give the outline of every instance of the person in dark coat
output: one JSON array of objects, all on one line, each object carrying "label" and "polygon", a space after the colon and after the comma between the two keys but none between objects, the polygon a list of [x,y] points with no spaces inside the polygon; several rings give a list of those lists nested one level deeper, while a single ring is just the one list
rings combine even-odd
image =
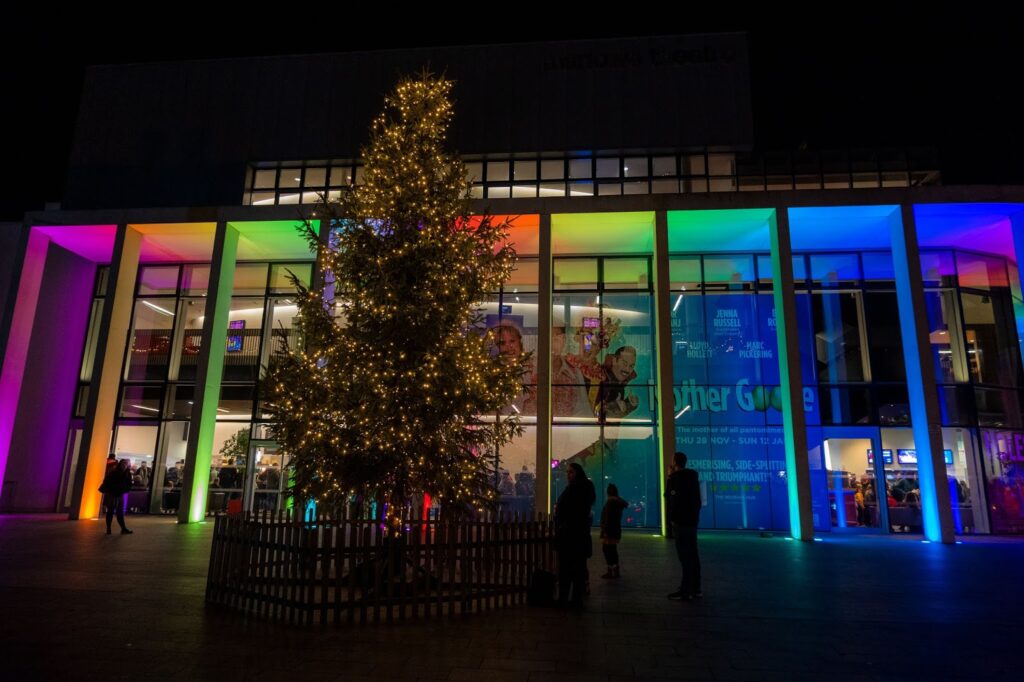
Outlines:
[{"label": "person in dark coat", "polygon": [[606,501],[602,510],[600,519],[602,550],[607,563],[607,572],[600,577],[607,579],[620,577],[618,547],[622,535],[621,524],[622,512],[628,507],[628,503],[619,497],[617,486],[613,484],[608,484]]},{"label": "person in dark coat", "polygon": [[671,523],[676,546],[677,555],[682,569],[682,576],[679,589],[668,595],[668,599],[679,599],[688,600],[702,596],[701,579],[701,569],[697,541],[697,529],[702,502],[698,475],[695,470],[686,468],[687,456],[681,452],[676,452],[673,459],[674,463],[672,472],[668,478],[664,495],[667,503],[668,518]]},{"label": "person in dark coat", "polygon": [[109,469],[100,487],[100,492],[104,493],[104,503],[106,507],[106,533],[111,534],[112,521],[115,514],[122,534],[129,534],[134,533],[126,527],[124,519],[124,511],[125,495],[131,490],[133,482],[128,459],[122,459],[113,469]]},{"label": "person in dark coat", "polygon": [[596,498],[595,488],[579,464],[571,463],[567,469],[568,485],[558,498],[555,509],[555,544],[559,557],[559,604],[564,606],[570,603],[580,608],[586,587],[586,559],[590,552],[591,543],[590,528],[591,510]]}]

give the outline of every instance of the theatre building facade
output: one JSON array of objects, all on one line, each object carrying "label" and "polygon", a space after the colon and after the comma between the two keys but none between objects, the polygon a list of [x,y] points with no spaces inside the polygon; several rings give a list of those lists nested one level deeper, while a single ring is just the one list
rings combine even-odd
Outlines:
[{"label": "theatre building facade", "polygon": [[[703,528],[779,530],[807,540],[818,532],[915,533],[946,543],[961,535],[1024,533],[1024,426],[1021,403],[1024,314],[1018,260],[1024,249],[1024,187],[942,187],[934,161],[911,149],[765,155],[753,145],[745,39],[736,34],[97,68],[88,76],[64,203],[3,231],[4,248],[17,255],[0,329],[0,510],[65,512],[73,519],[95,518],[107,454],[130,461],[134,482],[127,504],[132,513],[169,514],[186,523],[219,511],[287,507],[288,460],[274,443],[257,387],[269,359],[282,344],[299,344],[292,274],[307,284],[319,282],[318,264],[295,228],[300,214],[311,218],[318,194],[335,195],[362,179],[357,147],[395,74],[443,63],[458,85],[453,145],[466,159],[475,210],[508,217],[519,265],[507,283],[482,302],[481,334],[494,327],[499,346],[532,352],[523,395],[503,413],[519,413],[524,434],[499,451],[498,487],[504,510],[547,511],[564,484],[564,462],[580,462],[596,485],[599,505],[610,482],[629,503],[623,522],[630,527],[663,528],[662,488],[673,451],[684,451],[701,477]],[[311,85],[326,79],[339,84],[329,92]]]}]

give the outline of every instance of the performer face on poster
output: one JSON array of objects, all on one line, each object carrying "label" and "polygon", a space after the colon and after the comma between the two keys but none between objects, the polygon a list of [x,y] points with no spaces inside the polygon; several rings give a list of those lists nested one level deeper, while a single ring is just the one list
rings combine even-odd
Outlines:
[{"label": "performer face on poster", "polygon": [[494,338],[494,342],[496,346],[498,355],[507,363],[514,363],[518,361],[523,352],[523,347],[521,333],[516,327],[508,324],[501,324],[491,329]]},{"label": "performer face on poster", "polygon": [[612,376],[618,383],[624,384],[632,380],[636,376],[634,370],[637,358],[635,349],[630,346],[623,346],[617,353],[612,355],[611,367],[610,368]]}]

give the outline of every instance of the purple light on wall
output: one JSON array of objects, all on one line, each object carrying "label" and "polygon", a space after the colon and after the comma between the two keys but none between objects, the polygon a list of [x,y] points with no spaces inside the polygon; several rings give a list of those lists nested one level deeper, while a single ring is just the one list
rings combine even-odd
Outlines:
[{"label": "purple light on wall", "polygon": [[26,357],[23,383],[18,400],[18,408],[10,443],[11,455],[4,478],[9,484],[4,504],[18,511],[53,511],[57,506],[70,419],[74,402],[86,328],[89,319],[96,264],[51,243],[48,251],[30,343]]},{"label": "purple light on wall", "polygon": [[30,235],[26,250],[6,351],[0,376],[0,491],[2,488],[6,471],[27,356],[49,240],[44,234],[33,230]]},{"label": "purple light on wall", "polygon": [[[93,263],[107,263],[111,260],[116,227],[112,225],[88,225],[84,226],[36,226],[31,229],[25,253],[6,350],[0,375],[0,491],[6,478],[19,411],[38,307],[49,245],[53,242]],[[81,351],[59,354],[53,359],[59,362],[62,358],[73,357],[73,363],[77,365]],[[54,313],[60,315],[59,302],[54,302]],[[60,436],[66,436],[67,420],[60,427],[64,432]],[[91,281],[84,285],[91,296]]]},{"label": "purple light on wall", "polygon": [[972,204],[921,204],[913,206],[920,248],[948,247],[987,252],[1016,260],[1012,232],[1012,218],[1024,214],[1024,204],[994,203],[976,203]]}]

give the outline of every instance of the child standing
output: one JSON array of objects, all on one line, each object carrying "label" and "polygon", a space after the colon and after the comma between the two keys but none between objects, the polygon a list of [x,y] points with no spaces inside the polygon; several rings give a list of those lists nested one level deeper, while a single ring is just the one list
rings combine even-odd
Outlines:
[{"label": "child standing", "polygon": [[601,513],[601,536],[602,548],[608,568],[606,573],[600,577],[607,579],[620,577],[619,567],[618,544],[621,538],[621,518],[623,510],[628,507],[628,503],[618,496],[617,485],[609,484],[607,490],[606,502]]}]

